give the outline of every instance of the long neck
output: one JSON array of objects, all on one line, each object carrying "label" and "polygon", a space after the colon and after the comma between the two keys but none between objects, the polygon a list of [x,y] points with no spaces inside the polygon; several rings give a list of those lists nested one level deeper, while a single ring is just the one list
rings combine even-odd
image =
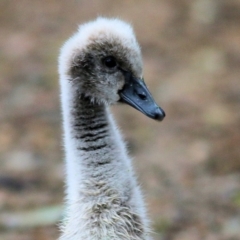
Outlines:
[{"label": "long neck", "polygon": [[[66,158],[66,174],[68,214],[69,224],[67,224],[67,231],[78,236],[78,239],[106,239],[101,236],[113,236],[109,239],[123,239],[119,236],[126,234],[130,234],[128,239],[149,239],[145,237],[147,226],[147,222],[141,194],[136,182],[132,169],[131,164],[126,152],[123,142],[114,122],[106,106],[92,103],[89,99],[82,98],[74,88],[62,86],[62,100],[64,123],[64,134]],[[60,239],[75,239],[76,238],[64,237]],[[96,227],[96,222],[104,225]],[[93,234],[97,238],[90,238]],[[104,216],[106,220],[101,220]]]},{"label": "long neck", "polygon": [[111,172],[114,171],[113,167],[117,168],[120,163],[123,168],[130,167],[130,164],[125,159],[127,158],[123,144],[120,136],[106,106],[92,103],[89,99],[83,98],[76,92],[72,91],[67,104],[63,110],[64,116],[64,127],[66,159],[67,175],[67,197],[70,202],[74,202],[79,200],[79,190],[82,186],[82,183],[87,180],[97,181],[101,181],[113,178],[112,174],[108,174],[107,171]]}]

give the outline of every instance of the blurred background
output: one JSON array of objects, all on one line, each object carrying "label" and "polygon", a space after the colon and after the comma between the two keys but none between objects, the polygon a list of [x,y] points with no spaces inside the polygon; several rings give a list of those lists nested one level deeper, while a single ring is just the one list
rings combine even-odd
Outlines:
[{"label": "blurred background", "polygon": [[58,223],[61,218],[63,207],[64,166],[61,138],[61,123],[57,66],[57,60],[60,46],[77,28],[78,24],[93,19],[97,16],[119,17],[132,23],[141,46],[144,60],[144,73],[145,79],[154,97],[166,112],[167,116],[162,123],[155,122],[130,107],[124,106],[113,106],[113,112],[123,132],[131,154],[134,158],[134,165],[145,195],[154,231],[153,235],[155,240],[240,240],[240,71],[240,0],[141,0],[135,1],[52,0],[33,1],[27,0],[16,1],[10,0],[0,0],[0,6],[0,181],[0,240],[53,240],[59,236]]}]

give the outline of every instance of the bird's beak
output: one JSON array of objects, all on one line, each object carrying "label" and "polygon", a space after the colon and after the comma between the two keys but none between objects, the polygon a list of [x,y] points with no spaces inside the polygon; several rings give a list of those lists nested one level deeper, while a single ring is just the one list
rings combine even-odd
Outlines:
[{"label": "bird's beak", "polygon": [[120,97],[120,102],[123,102],[128,104],[141,112],[147,116],[153,119],[160,121],[162,121],[165,116],[165,112],[157,105],[147,87],[143,79],[140,79],[133,77],[131,73],[124,71],[123,72],[125,79],[125,84],[122,90],[119,91]]}]

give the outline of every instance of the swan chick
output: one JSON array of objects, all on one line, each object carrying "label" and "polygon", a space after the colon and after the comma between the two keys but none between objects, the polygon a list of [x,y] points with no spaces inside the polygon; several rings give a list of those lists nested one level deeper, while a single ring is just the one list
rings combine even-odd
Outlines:
[{"label": "swan chick", "polygon": [[135,240],[146,240],[150,239],[149,221],[147,217],[142,194],[137,182],[124,142],[108,106],[121,102],[129,105],[151,118],[160,121],[165,117],[164,111],[156,104],[143,79],[141,50],[130,25],[118,19],[110,19],[101,17],[80,26],[78,30],[62,47],[59,58],[59,68],[64,139],[66,171],[66,217],[62,224],[62,234],[59,240],[118,240],[122,239]]}]

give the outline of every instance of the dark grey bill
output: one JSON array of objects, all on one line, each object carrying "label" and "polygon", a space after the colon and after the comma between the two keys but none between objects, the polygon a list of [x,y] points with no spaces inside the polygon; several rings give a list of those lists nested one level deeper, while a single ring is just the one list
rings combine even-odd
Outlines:
[{"label": "dark grey bill", "polygon": [[120,101],[128,104],[141,112],[147,116],[153,119],[160,121],[162,121],[165,116],[165,112],[157,105],[147,87],[142,79],[140,79],[133,77],[131,73],[122,70],[123,73],[125,78],[125,84],[123,88],[119,93],[121,98]]}]

